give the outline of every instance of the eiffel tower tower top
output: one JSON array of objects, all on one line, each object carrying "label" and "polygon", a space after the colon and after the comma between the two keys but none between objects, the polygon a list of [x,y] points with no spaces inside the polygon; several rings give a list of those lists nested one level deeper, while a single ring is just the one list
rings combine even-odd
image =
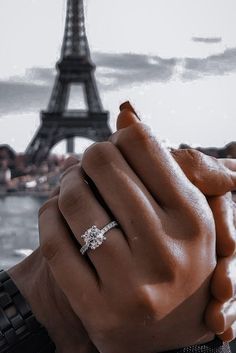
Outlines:
[{"label": "eiffel tower tower top", "polygon": [[[108,124],[109,117],[109,113],[103,109],[96,83],[94,74],[95,66],[91,60],[89,47],[85,29],[84,5],[82,0],[67,0],[67,8],[65,30],[60,59],[56,66],[57,70],[57,74],[47,110],[41,112],[41,124],[33,139],[27,148],[26,153],[30,162],[39,163],[46,159],[52,147],[63,139],[67,139],[67,152],[74,152],[74,137],[85,137],[95,141],[104,141],[110,136],[111,130]],[[72,85],[82,85],[87,110],[74,110],[68,109],[68,102]]]},{"label": "eiffel tower tower top", "polygon": [[83,0],[68,0],[67,7],[66,21],[64,37],[61,54],[61,58],[70,57],[83,57],[90,58],[90,53],[86,34],[85,25],[84,7]]}]

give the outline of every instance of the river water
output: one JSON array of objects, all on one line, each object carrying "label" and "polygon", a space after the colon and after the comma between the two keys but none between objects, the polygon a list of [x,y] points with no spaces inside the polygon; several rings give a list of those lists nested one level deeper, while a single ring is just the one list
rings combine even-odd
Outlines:
[{"label": "river water", "polygon": [[0,197],[0,268],[6,269],[17,263],[38,246],[38,210],[45,200],[45,198],[39,198],[27,196],[7,196],[5,197]]}]

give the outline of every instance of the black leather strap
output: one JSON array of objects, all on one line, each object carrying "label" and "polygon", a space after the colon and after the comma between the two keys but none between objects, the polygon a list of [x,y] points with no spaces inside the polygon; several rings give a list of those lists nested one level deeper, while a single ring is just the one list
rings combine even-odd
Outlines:
[{"label": "black leather strap", "polygon": [[48,335],[47,332],[35,318],[29,306],[21,294],[13,281],[5,271],[1,270],[0,273],[0,353],[6,353],[10,352],[13,353],[26,352],[35,353],[50,353],[55,352],[55,347]]}]

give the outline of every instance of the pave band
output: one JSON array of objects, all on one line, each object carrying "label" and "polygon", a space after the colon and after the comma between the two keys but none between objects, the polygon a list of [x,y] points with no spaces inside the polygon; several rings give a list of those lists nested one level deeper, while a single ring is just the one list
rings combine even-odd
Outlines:
[{"label": "pave band", "polygon": [[100,229],[95,225],[94,225],[85,232],[81,237],[85,242],[85,244],[81,247],[80,251],[83,256],[89,249],[90,249],[94,250],[100,246],[102,245],[102,244],[106,239],[105,234],[110,230],[113,228],[118,227],[118,223],[115,221],[111,222],[101,229]]}]

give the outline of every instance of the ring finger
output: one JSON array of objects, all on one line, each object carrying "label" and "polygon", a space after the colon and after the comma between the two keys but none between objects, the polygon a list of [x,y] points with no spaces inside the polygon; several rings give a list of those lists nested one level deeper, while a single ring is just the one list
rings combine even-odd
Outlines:
[{"label": "ring finger", "polygon": [[[61,181],[59,200],[59,207],[62,214],[72,232],[81,246],[82,246],[86,243],[81,236],[90,228],[94,225],[100,229],[114,220],[108,214],[98,201],[87,182],[85,180],[80,167],[77,165],[64,175]],[[94,250],[88,249],[88,255],[99,274],[104,275],[111,272],[114,273],[115,269],[118,265],[125,267],[130,259],[129,248],[126,240],[122,232],[119,228],[114,228],[105,233],[106,240],[99,247]]]},{"label": "ring finger", "polygon": [[120,224],[128,240],[128,242],[133,254],[139,265],[144,270],[150,265],[156,269],[158,266],[156,258],[159,257],[159,263],[168,266],[170,255],[169,240],[164,230],[163,222],[166,215],[153,198],[137,176],[127,163],[118,149],[111,142],[102,142],[104,143],[95,144],[85,151],[82,161],[82,168],[95,184],[104,201]]}]

